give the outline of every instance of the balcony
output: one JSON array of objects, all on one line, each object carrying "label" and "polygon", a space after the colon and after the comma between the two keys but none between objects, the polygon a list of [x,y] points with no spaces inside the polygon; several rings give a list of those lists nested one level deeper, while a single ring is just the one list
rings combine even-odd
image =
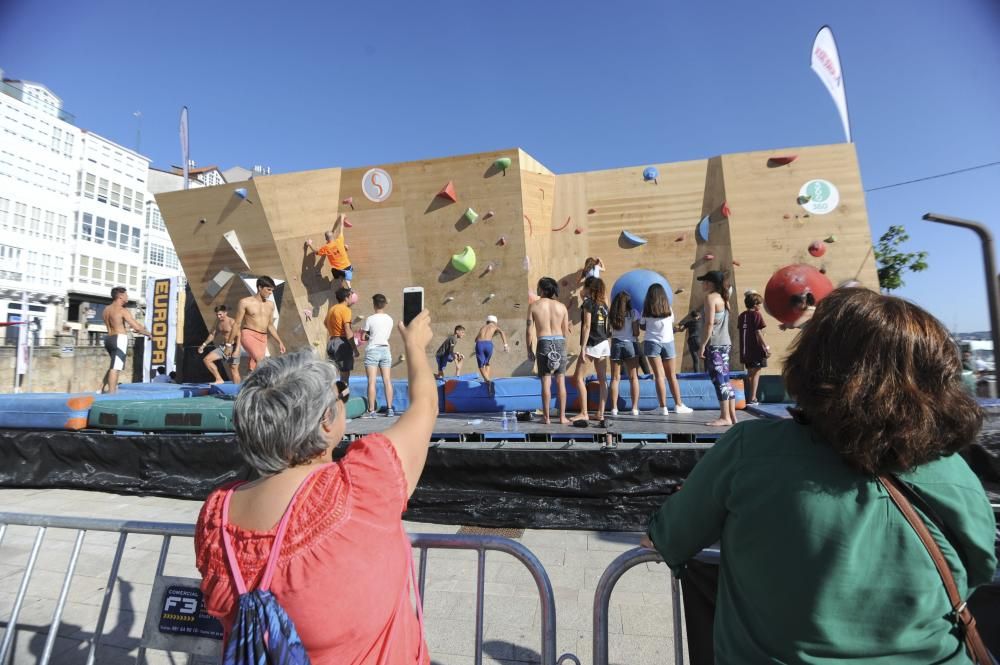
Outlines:
[{"label": "balcony", "polygon": [[18,100],[26,104],[56,117],[63,121],[76,126],[75,115],[71,114],[52,104],[41,104],[33,103],[26,98],[22,90],[5,82],[0,82],[0,92]]}]

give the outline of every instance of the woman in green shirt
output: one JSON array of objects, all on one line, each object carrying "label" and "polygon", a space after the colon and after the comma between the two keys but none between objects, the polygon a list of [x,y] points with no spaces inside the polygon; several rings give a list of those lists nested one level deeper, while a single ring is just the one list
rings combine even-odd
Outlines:
[{"label": "woman in green shirt", "polygon": [[683,576],[684,564],[703,548],[721,541],[722,558],[714,626],[715,663],[959,663],[969,662],[955,630],[946,593],[928,552],[875,477],[880,472],[896,473],[923,500],[926,523],[947,558],[963,598],[992,579],[997,563],[994,548],[995,519],[981,483],[956,452],[972,441],[982,424],[983,412],[960,386],[961,364],[945,328],[927,312],[905,301],[857,288],[836,290],[823,300],[794,346],[784,368],[784,382],[799,404],[794,419],[749,421],[728,431],[696,466],[680,490],[652,516],[645,545],[655,547],[675,573]]}]

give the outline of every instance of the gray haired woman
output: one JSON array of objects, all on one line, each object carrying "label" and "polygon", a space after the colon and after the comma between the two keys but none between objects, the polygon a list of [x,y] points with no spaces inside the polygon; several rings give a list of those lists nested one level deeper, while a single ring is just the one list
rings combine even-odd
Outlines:
[{"label": "gray haired woman", "polygon": [[[195,545],[207,610],[222,620],[228,641],[242,589],[269,589],[290,617],[313,663],[429,663],[419,615],[410,602],[412,559],[401,516],[422,472],[437,411],[437,392],[425,350],[432,337],[429,314],[424,311],[406,327],[399,326],[408,359],[410,406],[397,422],[385,431],[353,441],[343,459],[333,463],[333,450],[344,437],[347,386],[337,379],[337,369],[308,351],[273,358],[262,364],[242,386],[235,405],[234,423],[243,456],[262,477],[255,481],[221,487],[207,498],[197,525]],[[272,578],[267,570],[272,548],[276,556]]]}]

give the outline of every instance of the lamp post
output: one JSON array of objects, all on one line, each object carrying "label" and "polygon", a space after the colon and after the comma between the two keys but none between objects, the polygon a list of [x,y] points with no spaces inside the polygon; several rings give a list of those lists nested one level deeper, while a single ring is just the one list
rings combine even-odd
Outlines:
[{"label": "lamp post", "polygon": [[941,215],[934,213],[927,213],[921,218],[925,220],[968,229],[974,232],[979,236],[982,248],[984,265],[986,276],[986,287],[990,318],[991,333],[995,363],[1000,352],[1000,300],[998,300],[998,276],[994,259],[993,238],[988,228],[984,225],[975,221]]}]

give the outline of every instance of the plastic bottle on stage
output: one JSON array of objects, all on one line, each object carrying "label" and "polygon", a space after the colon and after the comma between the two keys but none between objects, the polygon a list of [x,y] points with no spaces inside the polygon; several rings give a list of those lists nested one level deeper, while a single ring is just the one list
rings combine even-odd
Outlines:
[{"label": "plastic bottle on stage", "polygon": [[518,415],[517,411],[512,411],[511,416],[509,422],[510,430],[514,432],[519,431],[519,428],[517,415]]},{"label": "plastic bottle on stage", "polygon": [[509,422],[507,412],[503,410],[502,414],[501,425],[503,431],[509,431]]}]

